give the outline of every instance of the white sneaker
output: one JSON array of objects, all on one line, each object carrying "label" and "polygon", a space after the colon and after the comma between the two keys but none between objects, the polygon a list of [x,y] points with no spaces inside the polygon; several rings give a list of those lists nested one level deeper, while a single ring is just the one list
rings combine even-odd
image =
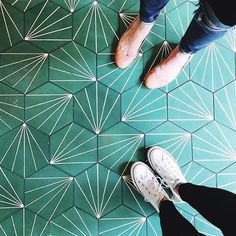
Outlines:
[{"label": "white sneaker", "polygon": [[134,185],[141,194],[142,194],[146,201],[151,203],[155,209],[159,212],[159,207],[161,200],[165,197],[169,198],[167,194],[158,181],[152,170],[145,164],[141,162],[135,162],[131,167],[131,177]]},{"label": "white sneaker", "polygon": [[146,87],[151,89],[160,88],[165,86],[172,82],[179,74],[184,68],[192,58],[192,54],[182,53],[179,48],[179,44],[171,53],[168,57],[155,67],[150,70],[147,74],[144,79],[144,83]]},{"label": "white sneaker", "polygon": [[185,183],[187,182],[185,178],[182,173],[178,164],[169,152],[159,147],[156,147],[156,146],[149,149],[147,154],[149,162],[158,175],[159,175],[168,186],[170,188],[174,195],[175,200],[180,201],[182,201],[179,195],[174,190],[175,187],[180,183]]}]

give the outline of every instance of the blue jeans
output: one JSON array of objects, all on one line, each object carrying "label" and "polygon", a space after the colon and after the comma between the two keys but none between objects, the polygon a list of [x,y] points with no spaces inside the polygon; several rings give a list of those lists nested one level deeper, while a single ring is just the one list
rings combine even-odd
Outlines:
[{"label": "blue jeans", "polygon": [[[210,5],[204,0],[200,1],[199,8],[195,12],[195,14],[187,30],[181,40],[179,45],[181,52],[192,54],[204,48],[214,41],[222,37],[231,27],[224,24],[219,20],[213,11]],[[142,22],[147,23],[151,23],[155,21],[162,10],[169,0],[141,0],[140,9],[140,17]]]}]

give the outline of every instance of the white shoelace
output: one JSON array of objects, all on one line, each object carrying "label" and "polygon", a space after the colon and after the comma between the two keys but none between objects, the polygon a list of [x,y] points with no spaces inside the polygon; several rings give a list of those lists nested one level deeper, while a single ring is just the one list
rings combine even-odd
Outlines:
[{"label": "white shoelace", "polygon": [[[155,181],[151,183],[154,185],[154,188],[152,189],[151,190],[153,194],[153,195],[158,196],[159,194],[162,190],[162,186],[168,187],[160,177],[156,176],[155,175],[155,180],[156,178],[159,183],[157,186],[157,183]],[[147,202],[151,201],[150,200],[144,197],[144,200]],[[158,201],[160,200],[158,199],[154,199]]]}]

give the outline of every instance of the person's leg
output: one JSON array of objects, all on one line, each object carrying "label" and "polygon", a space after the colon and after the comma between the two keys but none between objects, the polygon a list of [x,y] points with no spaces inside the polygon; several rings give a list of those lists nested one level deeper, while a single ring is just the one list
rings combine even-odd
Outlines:
[{"label": "person's leg", "polygon": [[152,170],[145,164],[141,162],[134,162],[131,167],[130,173],[132,181],[136,189],[142,194],[146,201],[151,203],[154,208],[160,213],[161,225],[163,233],[163,236],[171,236],[175,235],[188,236],[197,236],[201,235],[196,230],[176,209],[163,188],[161,183],[157,179]]},{"label": "person's leg", "polygon": [[[140,9],[140,14],[126,31],[121,38],[118,44],[115,55],[115,59],[116,65],[120,68],[125,68],[132,64],[132,63],[137,56],[140,48],[143,42],[149,33],[156,19],[160,13],[161,9],[165,6],[168,0],[141,0]],[[122,14],[119,16],[123,17]]]},{"label": "person's leg", "polygon": [[208,46],[213,42],[225,35],[225,34],[231,27],[232,26],[227,26],[220,22],[217,17],[214,13],[211,7],[207,2],[208,1],[202,1],[201,0],[199,9],[196,12],[193,19],[190,24],[187,30],[181,40],[179,46],[181,51],[183,52],[192,54]]},{"label": "person's leg", "polygon": [[144,84],[149,88],[159,88],[165,86],[174,80],[183,69],[187,65],[190,60],[192,55],[198,51],[206,47],[216,40],[222,37],[231,27],[223,24],[218,20],[213,11],[211,7],[207,3],[207,1],[201,1],[200,7],[196,12],[187,30],[181,40],[180,43],[165,60],[155,67],[145,76],[144,80]]},{"label": "person's leg", "polygon": [[188,203],[194,208],[205,218],[210,222],[222,230],[222,231],[225,236],[229,236],[236,235],[236,229],[234,225],[236,217],[236,195],[232,193],[225,190],[215,188],[211,188],[203,186],[200,186],[189,183],[185,183],[178,186],[178,191],[181,198]]},{"label": "person's leg", "polygon": [[192,224],[181,215],[175,207],[172,201],[162,201],[160,205],[160,219],[162,231],[163,236],[171,236],[175,235],[188,236],[198,236],[202,235],[196,230]]}]

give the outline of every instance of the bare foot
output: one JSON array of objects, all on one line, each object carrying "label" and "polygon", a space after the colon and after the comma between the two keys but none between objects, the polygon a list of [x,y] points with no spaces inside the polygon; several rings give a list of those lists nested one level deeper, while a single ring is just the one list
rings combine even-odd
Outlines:
[{"label": "bare foot", "polygon": [[151,69],[151,71],[146,75],[144,79],[144,83],[147,88],[153,89],[163,87],[167,85],[175,79],[178,75],[184,68],[187,65],[191,58],[191,54],[183,53],[180,50],[178,45],[165,60],[155,67]]},{"label": "bare foot", "polygon": [[132,24],[123,35],[120,40],[117,47],[115,57],[115,61],[118,67],[123,68],[125,68],[129,66],[137,56],[140,48],[147,35],[148,35],[154,23],[146,24],[142,24],[140,20],[139,15],[134,21]]}]

